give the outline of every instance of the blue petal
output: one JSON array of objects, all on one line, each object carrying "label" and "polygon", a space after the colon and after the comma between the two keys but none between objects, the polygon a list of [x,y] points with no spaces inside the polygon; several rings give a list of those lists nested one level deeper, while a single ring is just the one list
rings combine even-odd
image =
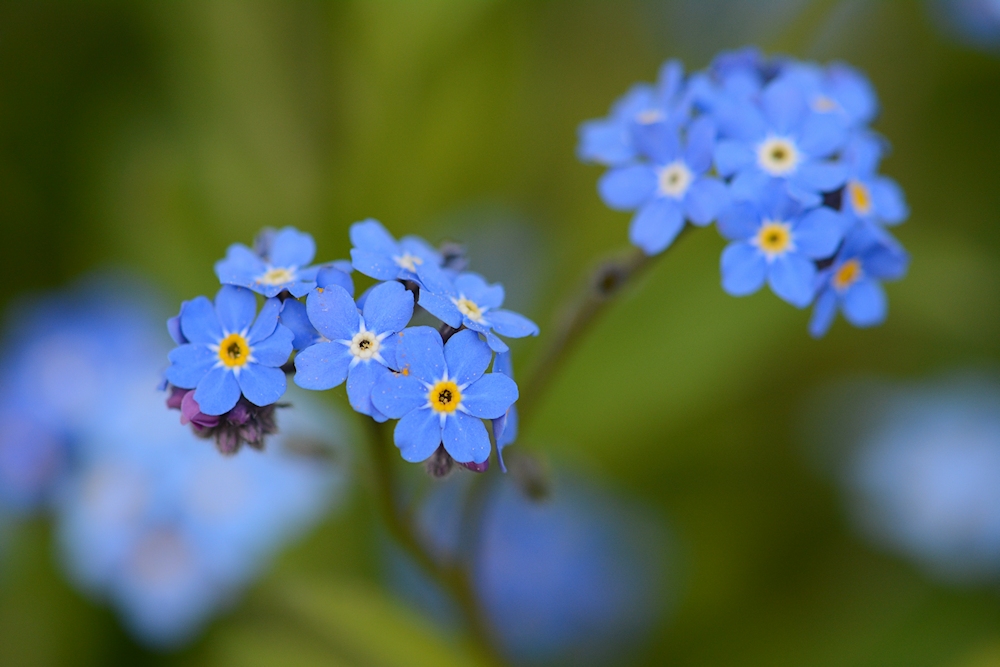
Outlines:
[{"label": "blue petal", "polygon": [[386,337],[381,342],[379,352],[385,363],[390,369],[397,370],[397,352],[398,344],[400,339],[397,333]]},{"label": "blue petal", "polygon": [[722,287],[728,293],[735,296],[741,296],[753,293],[760,289],[764,282],[766,274],[766,262],[759,252],[747,243],[737,242],[729,245],[723,252],[721,259]]},{"label": "blue petal", "polygon": [[656,198],[641,208],[633,218],[629,231],[630,241],[649,255],[654,255],[663,251],[673,242],[684,226],[684,220],[681,206],[676,200],[668,198]]},{"label": "blue petal", "polygon": [[343,383],[347,376],[349,367],[353,357],[347,347],[340,343],[322,342],[311,346],[300,352],[295,359],[296,373],[294,379],[295,383],[300,387],[311,390],[323,390],[330,389]]},{"label": "blue petal", "polygon": [[317,286],[315,281],[301,280],[296,281],[277,286],[272,291],[277,290],[273,295],[265,291],[260,292],[268,296],[274,296],[283,289],[288,291],[294,298],[300,298],[307,295]]},{"label": "blue petal", "polygon": [[506,353],[509,351],[509,346],[505,343],[491,331],[486,333],[487,344],[493,351],[499,354]]},{"label": "blue petal", "polygon": [[249,363],[243,367],[238,377],[239,386],[244,396],[255,405],[263,407],[277,402],[286,391],[286,378],[284,372],[277,368],[265,366],[253,363]]},{"label": "blue petal", "polygon": [[691,122],[687,134],[687,144],[684,155],[685,162],[694,174],[698,175],[707,171],[712,163],[715,145],[716,129],[714,122],[705,115]]},{"label": "blue petal", "polygon": [[729,191],[732,198],[739,201],[756,201],[764,197],[766,191],[773,180],[770,176],[754,165],[741,170],[731,181]]},{"label": "blue petal", "polygon": [[466,410],[472,415],[479,418],[494,419],[502,417],[518,398],[519,394],[517,384],[509,377],[501,373],[488,373],[469,386],[462,394],[461,407]]},{"label": "blue petal", "polygon": [[287,362],[293,350],[294,335],[291,330],[282,325],[278,325],[273,333],[268,338],[251,344],[253,358],[256,363],[269,367],[280,367]]},{"label": "blue petal", "polygon": [[842,160],[850,166],[853,178],[866,179],[875,174],[879,163],[886,148],[886,142],[874,133],[862,132],[855,132],[847,143],[842,154]]},{"label": "blue petal", "polygon": [[262,259],[249,248],[241,244],[233,244],[227,250],[226,257],[215,264],[215,272],[220,282],[224,284],[235,284],[247,286],[253,283],[254,279],[266,270],[266,266]]},{"label": "blue petal", "polygon": [[201,412],[207,415],[220,415],[226,413],[234,407],[239,399],[241,393],[239,383],[230,369],[223,367],[213,369],[199,382],[194,395],[194,400],[198,403]]},{"label": "blue petal", "polygon": [[828,289],[821,292],[815,303],[812,316],[809,325],[809,332],[813,337],[818,338],[824,336],[829,329],[835,319],[837,304],[837,296],[833,290]]},{"label": "blue petal", "polygon": [[366,328],[378,334],[389,332],[394,333],[403,329],[412,317],[414,306],[413,293],[405,289],[403,285],[395,280],[378,285],[372,290],[367,299],[364,310],[364,317]]},{"label": "blue petal", "polygon": [[466,329],[454,334],[444,346],[444,355],[448,370],[449,377],[461,385],[471,382],[482,376],[492,359],[492,352],[486,343],[480,339],[476,332]]},{"label": "blue petal", "polygon": [[425,266],[429,265],[436,268],[440,266],[442,262],[441,254],[435,249],[425,240],[418,236],[413,235],[409,235],[400,239],[399,245],[403,253],[408,253],[423,260],[424,264],[418,266]]},{"label": "blue petal", "polygon": [[661,119],[655,122],[647,123],[637,123],[633,125],[633,138],[640,152],[657,163],[664,164],[672,162],[681,157],[680,139],[676,123]]},{"label": "blue petal", "polygon": [[618,120],[609,120],[601,119],[582,123],[578,131],[579,142],[577,150],[577,157],[583,161],[600,163],[611,166],[627,162],[635,156],[635,150],[631,143],[626,124]]},{"label": "blue petal", "polygon": [[350,403],[353,409],[362,414],[370,415],[374,412],[379,412],[372,406],[372,391],[375,383],[385,377],[391,377],[391,372],[383,365],[373,359],[366,361],[362,361],[349,370],[347,381],[347,392]]},{"label": "blue petal", "polygon": [[761,216],[756,206],[749,202],[737,202],[724,210],[719,216],[716,228],[723,237],[729,240],[741,240],[751,238],[758,232],[761,221]]},{"label": "blue petal", "polygon": [[798,145],[801,150],[812,158],[824,158],[829,156],[844,145],[847,135],[844,125],[834,116],[827,114],[810,114],[803,124],[799,136]]},{"label": "blue petal", "polygon": [[253,292],[247,289],[231,285],[223,285],[217,294],[215,300],[215,309],[220,323],[225,332],[241,332],[249,328],[254,319],[256,312],[256,298]]},{"label": "blue petal", "polygon": [[222,329],[214,307],[210,301],[204,296],[200,296],[186,303],[180,315],[181,321],[181,330],[185,338],[194,343],[216,343],[223,338]]},{"label": "blue petal", "polygon": [[494,331],[503,336],[514,338],[519,338],[527,336],[537,336],[539,333],[539,328],[533,321],[515,312],[501,309],[489,311],[486,316]]},{"label": "blue petal", "polygon": [[879,177],[871,185],[871,194],[875,212],[878,217],[887,224],[897,224],[908,218],[909,212],[902,190],[893,180],[886,177]]},{"label": "blue petal", "polygon": [[372,404],[377,410],[390,418],[399,418],[429,403],[428,391],[416,377],[390,373],[378,379],[373,386],[371,394]]},{"label": "blue petal", "polygon": [[310,234],[302,232],[292,227],[287,227],[274,234],[268,256],[271,265],[279,267],[304,267],[313,261],[316,249],[315,242]]},{"label": "blue petal", "polygon": [[171,365],[165,372],[167,380],[175,386],[187,389],[195,388],[201,380],[219,360],[219,356],[204,344],[186,344],[173,349],[168,355]]},{"label": "blue petal", "polygon": [[753,164],[755,160],[753,151],[746,143],[728,140],[724,140],[717,143],[714,150],[714,158],[717,170],[722,176],[727,177]]},{"label": "blue petal", "polygon": [[500,307],[504,301],[505,295],[503,286],[499,284],[490,285],[482,276],[469,272],[465,272],[456,277],[454,284],[455,289],[461,294],[481,307],[496,308]]},{"label": "blue petal", "polygon": [[821,259],[831,257],[837,249],[843,237],[844,221],[842,215],[831,209],[823,207],[815,209],[805,214],[793,229],[794,242],[799,252],[812,259]]},{"label": "blue petal", "polygon": [[[280,299],[276,298],[266,300],[256,320],[250,329],[247,335],[248,342],[252,344],[269,336],[273,333],[278,324],[279,316],[282,311],[283,305]],[[293,300],[288,302],[299,303]]]},{"label": "blue petal", "polygon": [[[425,326],[406,328],[398,334],[397,367],[401,372],[406,372],[411,376],[427,382],[434,382],[442,377],[446,369],[446,364],[441,335],[435,329]],[[380,410],[391,415],[379,406]]]},{"label": "blue petal", "polygon": [[875,280],[863,278],[849,287],[842,297],[842,308],[845,318],[853,325],[859,327],[868,327],[880,324],[885,320],[887,309],[887,300],[883,289],[879,283]]},{"label": "blue petal", "polygon": [[[347,291],[349,295],[353,296],[355,288],[351,277],[349,271],[345,271],[343,266],[322,266],[318,272],[316,278],[316,282],[317,286],[324,288],[331,285],[338,285]],[[348,262],[346,269],[350,269],[350,265]]]},{"label": "blue petal", "polygon": [[[391,256],[398,253],[398,243],[379,221],[372,219],[368,219],[353,224],[350,229],[349,234],[352,245],[355,249],[381,255]],[[360,270],[356,263],[353,268]]]},{"label": "blue petal", "polygon": [[844,109],[852,122],[856,124],[868,123],[874,118],[878,110],[878,102],[873,87],[865,76],[853,68],[842,63],[834,63],[828,67],[829,86],[833,96]]},{"label": "blue petal", "polygon": [[[172,317],[167,320],[167,326],[168,332],[172,340],[178,345],[186,344],[188,341],[184,336],[181,330],[180,319],[180,314]],[[182,312],[187,302],[186,302],[182,302],[181,307]]]},{"label": "blue petal", "polygon": [[765,88],[761,95],[761,107],[767,120],[772,128],[781,134],[786,134],[798,126],[807,110],[805,98],[800,88],[792,82],[779,78]]},{"label": "blue petal", "polygon": [[293,347],[297,350],[304,349],[318,340],[319,334],[309,320],[305,304],[295,299],[289,299],[284,302],[280,318],[281,323],[293,333]]},{"label": "blue petal", "polygon": [[602,199],[609,207],[619,210],[630,210],[635,208],[651,197],[657,186],[657,178],[655,172],[649,166],[637,164],[613,169],[605,173],[598,182],[598,190]]},{"label": "blue petal", "polygon": [[418,301],[419,305],[427,311],[453,328],[458,328],[462,325],[463,317],[457,307],[448,296],[443,296],[426,289],[421,289]]},{"label": "blue petal", "polygon": [[497,373],[501,373],[509,377],[513,378],[512,354],[508,353],[497,354],[494,359],[494,362],[492,372]]},{"label": "blue petal", "polygon": [[847,176],[847,170],[841,163],[829,162],[810,161],[801,165],[789,179],[791,186],[804,191],[819,192],[830,192],[836,190],[846,182]]},{"label": "blue petal", "polygon": [[360,330],[360,316],[353,298],[342,288],[336,285],[332,285],[322,291],[316,290],[307,298],[307,311],[310,320],[317,330],[329,340],[350,340]]},{"label": "blue petal", "polygon": [[391,255],[354,248],[350,251],[353,268],[364,275],[380,280],[393,280],[400,274],[400,268],[393,259]]},{"label": "blue petal", "polygon": [[489,437],[484,424],[481,420],[459,412],[455,412],[446,420],[442,436],[444,446],[446,450],[457,462],[464,463],[472,462],[481,463],[488,459],[491,449]]},{"label": "blue petal", "polygon": [[685,214],[690,221],[697,225],[706,225],[713,221],[729,203],[729,190],[721,181],[715,178],[700,178],[692,184],[684,200]]},{"label": "blue petal", "polygon": [[783,256],[776,257],[768,267],[767,276],[768,282],[773,292],[788,303],[800,308],[806,307],[812,300],[814,295],[816,271],[814,264],[803,256],[796,253],[790,253]]},{"label": "blue petal", "polygon": [[494,425],[501,421],[499,430],[494,426],[494,436],[497,446],[497,457],[502,471],[506,473],[507,471],[503,457],[503,449],[516,441],[518,435],[519,425],[519,419],[517,407],[515,404],[508,411],[505,417],[500,420],[493,420]]},{"label": "blue petal", "polygon": [[394,433],[394,440],[404,460],[414,463],[423,461],[430,457],[441,443],[442,437],[442,431],[438,414],[429,408],[422,408],[413,410],[404,415],[397,424]]}]

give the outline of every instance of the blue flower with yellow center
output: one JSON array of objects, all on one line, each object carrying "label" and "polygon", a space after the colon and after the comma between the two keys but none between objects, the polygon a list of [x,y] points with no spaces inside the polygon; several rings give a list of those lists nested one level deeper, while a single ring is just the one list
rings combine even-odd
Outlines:
[{"label": "blue flower with yellow center", "polygon": [[824,207],[807,210],[784,193],[781,188],[770,188],[760,203],[741,202],[733,206],[720,217],[718,227],[723,236],[733,241],[723,252],[721,260],[722,284],[725,291],[737,297],[756,292],[766,281],[779,297],[800,308],[809,305],[814,295],[817,270],[814,261],[831,257],[842,239],[845,225],[842,214]]},{"label": "blue flower with yellow center", "polygon": [[905,250],[884,230],[857,224],[847,236],[832,265],[818,275],[819,290],[810,324],[810,333],[816,337],[821,337],[828,331],[839,308],[849,322],[858,327],[870,327],[883,323],[887,312],[887,300],[880,281],[901,279],[908,269],[909,257]]},{"label": "blue flower with yellow center", "polygon": [[315,287],[318,267],[306,267],[315,257],[315,243],[312,237],[291,227],[287,227],[279,231],[267,233],[265,242],[258,242],[256,251],[242,244],[234,244],[229,247],[226,257],[215,264],[215,271],[221,283],[245,287],[267,297],[273,297],[286,290],[296,297],[304,296]]},{"label": "blue flower with yellow center", "polygon": [[517,386],[511,378],[500,373],[484,373],[492,360],[492,352],[475,331],[465,330],[455,333],[445,344],[437,331],[429,327],[413,327],[399,333],[396,361],[399,372],[381,378],[372,389],[372,404],[382,413],[399,421],[394,432],[395,442],[405,460],[412,462],[425,461],[441,443],[456,462],[482,463],[488,459],[491,447],[489,436],[481,419],[499,419],[518,398]]},{"label": "blue flower with yellow center", "polygon": [[353,246],[351,254],[353,268],[363,274],[378,280],[412,280],[421,281],[425,273],[441,268],[442,260],[441,254],[421,238],[414,236],[407,236],[397,241],[378,220],[369,219],[353,224],[350,229],[350,239]]},{"label": "blue flower with yellow center", "polygon": [[794,82],[805,94],[807,103],[811,110],[820,114],[827,114],[841,121],[846,126],[852,128],[868,125],[878,113],[878,100],[870,81],[859,71],[843,63],[832,63],[824,68],[816,63],[800,62],[792,62],[786,64],[781,73],[783,79]]},{"label": "blue flower with yellow center", "polygon": [[879,162],[885,149],[885,142],[872,133],[859,133],[853,136],[845,148],[842,160],[847,169],[847,178],[842,195],[841,210],[851,216],[868,224],[883,225],[895,225],[904,221],[908,216],[909,211],[902,191],[896,182],[889,178],[878,174]]},{"label": "blue flower with yellow center", "polygon": [[497,352],[505,352],[510,348],[494,334],[515,338],[538,335],[539,330],[536,324],[520,314],[500,308],[505,298],[504,287],[499,284],[490,285],[480,275],[469,272],[460,274],[452,281],[442,272],[425,274],[424,288],[420,290],[419,305],[451,327],[457,329],[463,326],[484,335],[490,347]]},{"label": "blue flower with yellow center", "polygon": [[380,421],[387,419],[373,407],[371,397],[372,386],[380,379],[390,374],[390,367],[395,368],[396,333],[404,328],[413,314],[414,296],[399,282],[393,281],[377,285],[367,297],[363,313],[359,313],[355,301],[345,290],[335,285],[318,289],[308,297],[306,306],[309,320],[324,338],[299,353],[295,360],[297,385],[309,390],[327,390],[346,382],[348,397],[353,408]]},{"label": "blue flower with yellow center", "polygon": [[251,290],[226,284],[218,292],[214,304],[203,296],[185,303],[180,315],[180,330],[186,342],[169,353],[171,364],[166,373],[167,380],[176,387],[196,390],[194,399],[205,415],[221,415],[232,409],[242,395],[254,405],[263,406],[273,404],[284,394],[286,387],[285,376],[280,367],[287,362],[292,350],[293,333],[278,322],[282,304],[278,298],[268,299],[256,318],[256,298]]}]

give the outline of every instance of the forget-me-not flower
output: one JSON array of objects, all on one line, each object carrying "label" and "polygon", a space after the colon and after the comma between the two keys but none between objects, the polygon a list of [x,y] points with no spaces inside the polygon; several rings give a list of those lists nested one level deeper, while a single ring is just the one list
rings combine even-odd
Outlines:
[{"label": "forget-me-not flower", "polygon": [[814,296],[817,270],[813,261],[831,257],[843,237],[845,225],[841,214],[825,207],[804,211],[801,205],[786,195],[781,188],[770,188],[761,201],[756,203],[742,202],[734,205],[719,218],[718,227],[723,236],[733,241],[723,252],[721,260],[722,284],[725,291],[737,297],[757,292],[766,280],[774,293],[789,303],[801,308],[807,306]]},{"label": "forget-me-not flower", "polygon": [[219,291],[214,304],[205,297],[199,297],[185,304],[180,316],[181,332],[189,342],[174,349],[169,355],[171,365],[166,372],[167,381],[178,387],[196,390],[194,398],[204,415],[219,415],[231,410],[237,403],[241,394],[256,406],[265,406],[275,403],[283,394],[286,388],[285,376],[280,368],[288,359],[292,351],[293,333],[278,322],[282,302],[276,298],[267,300],[256,319],[256,298],[251,290],[225,284]]},{"label": "forget-me-not flower", "polygon": [[[283,306],[280,316],[280,322],[291,330],[294,335],[293,348],[298,351],[322,340],[322,336],[315,328],[309,320],[305,304],[295,299],[287,299],[283,302]],[[352,297],[354,293],[354,284],[350,275],[352,267],[349,261],[337,261],[327,265],[321,266],[317,274],[316,283],[318,288],[325,288],[331,285],[337,285],[343,288]]]},{"label": "forget-me-not flower", "polygon": [[335,285],[317,290],[307,298],[307,311],[311,322],[325,339],[306,348],[296,356],[296,384],[306,389],[325,390],[339,385],[346,380],[348,397],[353,408],[380,421],[385,421],[385,417],[372,407],[372,385],[390,373],[389,367],[395,368],[397,333],[404,328],[412,316],[414,305],[413,294],[396,280],[377,285],[368,296],[362,315],[349,293]]},{"label": "forget-me-not flower", "polygon": [[643,152],[652,161],[624,165],[608,171],[599,181],[598,188],[603,200],[612,208],[622,210],[638,209],[632,220],[629,233],[631,242],[651,256],[666,249],[683,229],[686,219],[699,226],[709,225],[728,202],[728,188],[719,180],[706,174],[711,167],[715,136],[714,123],[703,116],[691,123],[686,133],[686,141],[682,144],[677,127],[662,127],[655,141],[645,142]]},{"label": "forget-me-not flower", "polygon": [[874,90],[869,80],[857,70],[843,63],[833,63],[824,67],[815,63],[795,62],[786,64],[781,73],[781,78],[793,82],[805,93],[807,103],[812,111],[821,114],[829,114],[851,128],[866,125],[872,121],[878,113],[878,101]]},{"label": "forget-me-not flower", "polygon": [[501,418],[518,397],[518,388],[511,378],[499,373],[484,373],[492,360],[492,352],[473,330],[463,330],[456,333],[444,345],[440,333],[429,327],[413,327],[400,332],[397,353],[398,373],[389,375],[378,381],[372,391],[372,402],[379,411],[391,418],[399,419],[394,432],[395,442],[405,460],[412,462],[424,461],[443,443],[447,452],[458,462],[482,463],[489,458],[491,444],[483,419]]},{"label": "forget-me-not flower", "polygon": [[490,285],[479,275],[471,272],[459,274],[452,282],[442,271],[427,275],[419,297],[419,305],[454,329],[464,326],[485,336],[490,347],[496,352],[505,352],[510,348],[494,334],[515,338],[538,335],[539,330],[536,324],[520,314],[500,308],[506,295],[501,284]]},{"label": "forget-me-not flower", "polygon": [[842,195],[841,210],[855,218],[869,224],[894,225],[904,222],[909,212],[902,190],[893,179],[877,174],[879,162],[885,149],[885,142],[872,133],[859,132],[854,134],[843,151],[842,161],[847,170],[847,178]]},{"label": "forget-me-not flower", "polygon": [[352,225],[349,232],[352,245],[351,255],[353,268],[363,274],[379,280],[412,280],[421,281],[425,273],[434,271],[440,268],[442,261],[440,253],[419,237],[407,236],[397,241],[378,220],[369,219]]},{"label": "forget-me-not flower", "polygon": [[267,297],[273,297],[286,290],[296,297],[304,296],[315,287],[318,268],[307,266],[315,256],[315,243],[312,236],[289,226],[279,231],[270,233],[265,243],[258,244],[257,252],[242,244],[234,244],[229,247],[226,257],[215,264],[215,271],[221,283],[246,287]]},{"label": "forget-me-not flower", "polygon": [[833,323],[838,307],[850,323],[858,327],[868,327],[880,324],[884,321],[887,311],[887,300],[880,281],[898,279],[905,275],[909,262],[908,254],[887,232],[858,224],[848,234],[832,265],[820,272],[818,277],[819,289],[810,324],[810,333],[817,338],[824,335]]}]

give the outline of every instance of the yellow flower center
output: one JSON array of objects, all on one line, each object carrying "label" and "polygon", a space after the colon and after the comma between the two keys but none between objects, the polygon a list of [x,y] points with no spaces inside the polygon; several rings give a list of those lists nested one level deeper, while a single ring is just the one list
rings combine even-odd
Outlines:
[{"label": "yellow flower center", "polygon": [[458,386],[454,381],[448,380],[443,380],[436,383],[430,390],[428,396],[430,404],[433,410],[440,413],[453,413],[457,408],[461,400],[461,393]]},{"label": "yellow flower center", "polygon": [[852,180],[848,184],[847,189],[850,202],[852,207],[857,214],[862,215],[867,215],[872,210],[872,200],[870,191],[865,185],[857,181]]},{"label": "yellow flower center", "polygon": [[246,339],[241,335],[236,332],[227,336],[219,343],[218,352],[219,358],[223,365],[229,368],[236,368],[244,366],[249,360],[250,352],[250,348]]},{"label": "yellow flower center", "polygon": [[411,272],[416,273],[416,266],[423,264],[423,260],[416,256],[407,252],[400,256],[394,256],[393,258],[398,266]]},{"label": "yellow flower center", "polygon": [[769,137],[760,144],[757,150],[758,164],[764,171],[773,176],[784,176],[790,174],[796,169],[800,159],[798,151],[794,143],[789,139],[777,137]]},{"label": "yellow flower center", "polygon": [[279,267],[270,269],[256,279],[257,283],[274,286],[285,284],[294,281],[295,275],[291,269]]},{"label": "yellow flower center", "polygon": [[354,356],[364,360],[370,359],[376,355],[380,348],[380,344],[374,333],[370,331],[357,333],[353,338],[350,347],[350,351]]},{"label": "yellow flower center", "polygon": [[818,95],[813,100],[811,105],[814,110],[820,113],[829,113],[839,108],[838,103],[828,96],[822,95]]},{"label": "yellow flower center", "polygon": [[456,306],[463,315],[474,321],[478,322],[482,320],[483,316],[483,310],[474,302],[468,299],[461,297],[461,298],[453,300]]},{"label": "yellow flower center", "polygon": [[766,254],[771,257],[782,254],[788,251],[792,244],[792,236],[790,228],[790,224],[778,221],[765,221],[758,232],[756,239],[756,245]]},{"label": "yellow flower center", "polygon": [[693,174],[683,161],[676,161],[660,169],[658,176],[659,186],[660,192],[664,195],[679,199],[685,194],[693,179]]},{"label": "yellow flower center", "polygon": [[845,290],[861,278],[862,272],[860,262],[856,259],[851,259],[844,263],[835,273],[832,279],[834,287],[839,291]]}]

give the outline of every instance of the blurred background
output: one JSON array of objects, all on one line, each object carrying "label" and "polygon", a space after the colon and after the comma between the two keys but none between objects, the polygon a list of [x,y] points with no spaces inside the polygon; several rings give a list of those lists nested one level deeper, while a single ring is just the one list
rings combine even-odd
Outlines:
[{"label": "blurred background", "polygon": [[[913,214],[895,233],[913,255],[909,277],[889,286],[889,322],[864,332],[838,321],[823,341],[807,336],[808,317],[765,291],[739,300],[719,286],[718,257],[725,243],[713,229],[691,235],[603,317],[567,365],[513,450],[532,452],[556,471],[551,498],[537,505],[492,469],[476,568],[480,591],[504,654],[517,664],[761,665],[1000,665],[1000,187],[1000,9],[994,1],[888,2],[781,0],[750,2],[387,0],[376,2],[2,3],[0,9],[0,303],[6,312],[0,376],[0,665],[231,664],[371,665],[476,664],[447,609],[390,546],[367,492],[355,421],[337,390],[296,408],[303,420],[264,456],[245,451],[222,473],[210,445],[188,435],[154,390],[170,344],[162,324],[181,300],[217,290],[212,265],[232,242],[249,243],[260,227],[293,225],[315,235],[322,260],[348,257],[348,225],[375,216],[394,233],[465,242],[473,269],[507,285],[508,304],[546,326],[597,256],[627,245],[628,215],[605,208],[595,192],[600,169],[575,160],[576,126],[600,115],[635,81],[651,81],[667,57],[701,70],[719,50],[749,45],[806,59],[846,61],[869,74],[883,106],[875,126],[895,148],[882,169],[904,188]],[[448,510],[470,472],[429,490],[422,525],[444,554],[450,547]],[[538,341],[514,345],[516,372],[527,367]],[[419,466],[398,469],[422,488]]]}]

